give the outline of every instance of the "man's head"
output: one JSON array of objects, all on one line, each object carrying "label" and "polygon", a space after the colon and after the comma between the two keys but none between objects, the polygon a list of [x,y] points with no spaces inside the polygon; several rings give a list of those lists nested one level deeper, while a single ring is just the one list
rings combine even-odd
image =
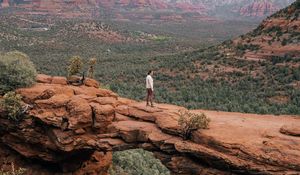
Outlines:
[{"label": "man's head", "polygon": [[153,75],[153,71],[151,69],[148,73],[148,75],[152,75],[151,76]]}]

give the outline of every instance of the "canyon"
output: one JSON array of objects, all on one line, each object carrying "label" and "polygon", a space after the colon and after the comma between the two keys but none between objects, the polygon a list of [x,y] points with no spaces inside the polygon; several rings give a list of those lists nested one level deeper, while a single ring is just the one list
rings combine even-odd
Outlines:
[{"label": "canyon", "polygon": [[[241,97],[241,101],[228,100],[223,103],[229,106],[228,111],[232,111],[237,106],[241,105],[250,97],[243,94],[235,94],[231,91],[221,91],[213,95],[222,97],[215,99],[210,99],[206,96],[199,96],[209,91],[182,97],[186,99],[196,96],[207,100],[197,103],[220,102],[214,110],[190,110],[190,112],[207,115],[211,121],[208,129],[194,131],[190,140],[182,140],[182,132],[178,123],[180,111],[189,109],[183,107],[169,104],[157,103],[154,108],[146,107],[145,102],[124,98],[110,90],[104,89],[105,85],[92,79],[86,79],[83,85],[78,86],[70,85],[65,77],[53,76],[39,74],[36,79],[37,83],[33,87],[17,89],[16,92],[21,95],[24,103],[28,104],[29,108],[23,120],[15,121],[8,119],[6,112],[0,109],[0,168],[6,170],[10,170],[11,166],[26,168],[28,175],[69,174],[81,175],[86,174],[106,174],[112,163],[112,152],[140,148],[153,152],[172,173],[181,175],[198,174],[224,175],[231,174],[300,174],[300,119],[298,115],[263,115],[218,111],[224,97],[229,96]],[[185,79],[189,82],[195,82],[194,75],[198,74],[200,78],[216,78],[211,82],[225,80],[235,85],[248,79],[253,80],[241,85],[241,89],[244,93],[251,86],[250,90],[261,88],[253,85],[261,83],[262,87],[270,87],[274,92],[263,96],[261,92],[269,92],[271,89],[262,89],[259,93],[259,100],[266,97],[268,101],[256,101],[249,103],[248,108],[256,112],[261,109],[252,104],[268,104],[275,103],[274,107],[283,108],[282,104],[292,102],[282,113],[298,110],[297,102],[299,98],[295,92],[299,92],[299,72],[297,72],[300,53],[299,46],[299,0],[297,2],[265,19],[256,29],[242,36],[226,41],[222,44],[178,57],[176,62],[175,55],[171,55],[173,65],[180,66],[178,72],[174,72],[174,67],[164,70],[171,76],[165,76],[172,80],[161,86],[168,85],[174,80],[172,76],[182,73],[190,75]],[[79,1],[69,1],[69,6],[59,1],[36,1],[34,7],[29,0],[27,4],[8,1],[2,1],[2,7],[9,6],[26,9],[21,14],[37,14],[41,15],[58,14],[68,18],[73,17],[74,9],[81,11],[77,17],[91,17],[101,15],[96,13],[97,9],[103,7],[108,8],[118,6],[125,9],[131,7],[138,9],[157,9],[164,10],[169,7],[164,3],[150,3],[150,1],[122,1],[116,4],[109,1]],[[96,23],[73,24],[69,29],[86,33],[92,38],[98,37],[107,43],[112,40],[117,42],[130,40],[117,33],[111,32],[109,28],[104,25]],[[266,15],[267,11],[251,10],[254,6],[260,8],[277,9],[271,4],[260,5],[256,3],[240,11],[247,17]],[[195,88],[183,93],[199,91],[200,85],[209,83],[204,81],[195,85]],[[97,74],[99,79],[110,74],[99,68],[102,74]],[[65,13],[60,10],[63,6],[71,11]],[[210,64],[205,64],[199,61],[205,61],[205,55]],[[184,10],[199,10],[187,6]],[[56,62],[62,64],[60,59],[44,63]],[[153,62],[160,67],[158,59]],[[170,19],[160,15],[159,19]],[[272,72],[283,69],[283,73]],[[124,15],[118,19],[128,19]],[[127,79],[120,81],[122,86]],[[121,62],[120,65],[126,64],[129,62]],[[183,19],[180,15],[175,19]],[[109,33],[113,38],[106,37]],[[131,19],[138,17],[130,15]],[[96,10],[92,15],[91,9]],[[113,67],[115,63],[106,67]],[[130,69],[128,74],[133,74]],[[164,66],[171,63],[167,62]]]},{"label": "canyon", "polygon": [[273,1],[265,0],[261,1],[255,0],[234,1],[230,0],[222,1],[218,0],[212,1],[201,0],[191,1],[181,0],[177,1],[163,0],[147,0],[143,1],[137,0],[120,0],[110,1],[106,0],[102,1],[98,0],[73,0],[69,1],[57,0],[1,0],[1,8],[14,7],[26,9],[26,14],[37,14],[41,15],[50,14],[69,18],[74,17],[83,17],[87,18],[96,17],[100,17],[104,18],[111,17],[112,19],[125,20],[131,19],[154,20],[185,20],[189,19],[196,20],[212,20],[215,16],[211,14],[219,14],[221,9],[226,8],[227,10],[225,14],[233,14],[237,16],[263,18],[288,5],[293,2],[293,0],[279,1]]}]

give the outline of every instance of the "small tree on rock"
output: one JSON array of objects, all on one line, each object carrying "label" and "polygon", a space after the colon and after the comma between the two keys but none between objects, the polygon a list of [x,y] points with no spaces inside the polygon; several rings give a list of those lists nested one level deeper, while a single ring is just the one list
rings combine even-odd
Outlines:
[{"label": "small tree on rock", "polygon": [[77,74],[81,71],[83,64],[81,57],[77,56],[72,56],[74,57],[71,57],[68,68],[68,76],[76,75]]},{"label": "small tree on rock", "polygon": [[94,66],[95,66],[97,62],[96,58],[91,58],[88,63],[89,64],[88,75],[89,78],[94,78]]},{"label": "small tree on rock", "polygon": [[191,135],[193,131],[200,129],[207,129],[210,121],[210,119],[204,114],[203,113],[199,114],[192,113],[186,110],[184,111],[180,111],[180,116],[178,122],[179,125],[181,130],[181,134],[183,138],[184,139],[186,140],[191,138]]}]

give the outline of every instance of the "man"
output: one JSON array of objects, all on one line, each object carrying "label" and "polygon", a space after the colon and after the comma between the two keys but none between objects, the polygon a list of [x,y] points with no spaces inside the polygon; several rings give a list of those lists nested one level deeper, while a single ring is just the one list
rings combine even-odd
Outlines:
[{"label": "man", "polygon": [[154,92],[153,85],[153,80],[152,75],[153,77],[153,72],[151,69],[148,73],[147,78],[146,76],[146,81],[147,97],[147,102],[146,106],[149,106],[149,100],[151,104],[151,107],[154,107],[153,102],[153,90]]}]

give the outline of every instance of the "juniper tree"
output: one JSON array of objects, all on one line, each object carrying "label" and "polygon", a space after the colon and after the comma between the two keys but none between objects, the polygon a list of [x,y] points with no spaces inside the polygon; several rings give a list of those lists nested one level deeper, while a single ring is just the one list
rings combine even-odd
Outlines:
[{"label": "juniper tree", "polygon": [[77,74],[81,71],[83,64],[81,57],[77,56],[74,56],[70,58],[69,65],[67,71],[68,69],[68,76],[76,75]]}]

